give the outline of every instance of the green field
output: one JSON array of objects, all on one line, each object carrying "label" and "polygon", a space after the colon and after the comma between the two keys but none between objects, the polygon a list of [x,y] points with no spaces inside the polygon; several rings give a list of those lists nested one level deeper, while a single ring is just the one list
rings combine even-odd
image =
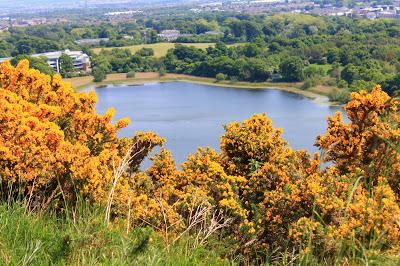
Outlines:
[{"label": "green field", "polygon": [[[159,58],[166,55],[169,49],[174,48],[175,44],[176,43],[157,43],[153,44],[145,44],[129,46],[121,47],[116,47],[98,48],[94,48],[93,51],[94,53],[98,54],[102,49],[107,50],[116,49],[114,48],[123,49],[128,49],[134,53],[139,50],[145,47],[146,48],[152,48],[154,51],[154,56],[158,58]],[[193,46],[200,49],[205,49],[211,46],[215,46],[215,43],[180,43],[183,45],[189,46]],[[230,46],[236,46],[241,44],[233,44],[231,45],[227,45]]]}]

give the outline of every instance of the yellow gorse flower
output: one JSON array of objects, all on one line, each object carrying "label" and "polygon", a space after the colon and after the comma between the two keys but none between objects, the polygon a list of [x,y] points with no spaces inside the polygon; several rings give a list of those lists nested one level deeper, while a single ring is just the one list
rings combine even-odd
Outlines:
[{"label": "yellow gorse flower", "polygon": [[[257,114],[242,122],[235,122],[225,126],[225,132],[221,139],[221,153],[209,148],[201,148],[187,159],[178,170],[170,152],[163,148],[151,158],[151,166],[145,171],[140,171],[140,164],[155,146],[163,146],[164,140],[151,132],[137,132],[133,138],[117,138],[118,131],[129,124],[129,119],[122,119],[113,124],[114,110],[110,109],[102,116],[95,112],[97,97],[94,92],[77,93],[57,75],[52,78],[29,68],[28,61],[22,61],[15,69],[7,61],[0,66],[0,181],[5,189],[9,184],[22,186],[26,195],[31,194],[35,202],[58,201],[61,194],[73,204],[78,196],[95,203],[105,204],[113,184],[115,192],[112,216],[117,217],[130,218],[135,225],[153,225],[156,229],[168,228],[172,235],[183,230],[189,213],[201,205],[207,205],[210,211],[221,213],[234,220],[225,231],[225,236],[235,240],[241,253],[249,255],[252,251],[277,246],[301,244],[306,254],[314,251],[305,245],[310,241],[329,250],[339,250],[338,244],[354,238],[357,243],[380,249],[394,249],[399,247],[400,233],[400,156],[395,147],[400,141],[398,102],[390,97],[377,86],[369,93],[363,91],[352,94],[352,99],[345,108],[350,123],[344,123],[341,113],[329,118],[327,132],[317,138],[316,144],[324,153],[322,160],[332,164],[325,169],[320,169],[321,162],[318,155],[311,156],[305,151],[294,151],[282,137],[282,130],[273,128],[271,120],[264,114]],[[114,185],[115,168],[133,145],[135,155]]]}]

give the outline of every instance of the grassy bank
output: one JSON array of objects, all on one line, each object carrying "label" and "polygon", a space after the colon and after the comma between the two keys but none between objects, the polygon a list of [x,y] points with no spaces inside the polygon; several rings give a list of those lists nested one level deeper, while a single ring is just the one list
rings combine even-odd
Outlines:
[{"label": "grassy bank", "polygon": [[[104,222],[105,208],[80,204],[74,212],[68,212],[60,216],[47,211],[39,211],[31,212],[22,204],[3,204],[0,207],[0,265],[159,265],[247,265],[243,258],[230,252],[233,247],[231,243],[216,236],[211,238],[206,244],[200,245],[196,243],[196,235],[188,234],[176,241],[172,239],[166,239],[164,235],[149,228],[134,228],[127,230],[126,225],[117,223],[107,226]],[[259,255],[268,261],[267,265],[321,265],[310,255],[296,255],[288,251],[269,254]],[[366,250],[365,258],[357,258],[353,261],[345,260],[343,265],[399,265],[400,259],[398,255],[379,254]]]},{"label": "grassy bank", "polygon": [[[154,55],[157,59],[166,55],[169,49],[171,49],[175,47],[175,43],[169,43],[163,42],[165,43],[144,44],[128,46],[120,47],[97,48],[96,48],[92,50],[92,51],[97,54],[102,50],[123,49],[128,49],[133,53],[134,53],[143,48],[150,48],[154,50]],[[180,43],[183,45],[189,46],[193,46],[200,49],[205,49],[207,48],[215,45],[215,43]],[[238,45],[240,44],[232,44],[227,46],[233,46]]]},{"label": "grassy bank", "polygon": [[195,238],[185,237],[174,243],[166,241],[161,234],[156,234],[152,228],[134,228],[128,231],[123,224],[115,224],[108,226],[104,223],[105,208],[90,206],[84,204],[80,205],[74,214],[56,215],[45,211],[31,212],[21,204],[1,204],[0,209],[0,265],[231,265],[228,260],[221,258],[224,253],[223,245],[219,246],[210,242],[208,246],[193,246]]},{"label": "grassy bank", "polygon": [[305,90],[300,89],[302,85],[301,81],[297,83],[273,82],[261,82],[257,83],[233,81],[218,81],[214,78],[199,77],[195,76],[180,74],[168,74],[161,76],[156,72],[146,72],[144,73],[136,73],[135,78],[127,78],[125,73],[111,74],[107,75],[107,77],[103,82],[95,83],[93,81],[93,77],[89,76],[64,79],[64,81],[69,82],[72,86],[78,90],[90,87],[99,87],[111,84],[123,84],[138,85],[150,82],[165,82],[178,81],[223,87],[251,89],[277,89],[294,93],[313,99],[316,99],[322,101],[327,101],[327,96],[332,89],[331,87],[319,86]]}]

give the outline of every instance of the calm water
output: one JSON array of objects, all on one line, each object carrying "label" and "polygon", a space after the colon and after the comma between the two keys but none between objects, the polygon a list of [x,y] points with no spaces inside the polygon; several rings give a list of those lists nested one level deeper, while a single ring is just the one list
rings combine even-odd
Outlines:
[{"label": "calm water", "polygon": [[188,154],[194,152],[198,146],[209,146],[219,149],[219,138],[223,133],[222,125],[234,121],[240,121],[248,118],[255,113],[266,113],[273,121],[274,126],[284,128],[284,138],[296,149],[307,149],[311,151],[317,151],[313,144],[317,135],[324,132],[326,128],[326,117],[339,110],[339,107],[331,107],[323,104],[319,104],[302,96],[278,90],[255,90],[226,88],[178,82],[158,83],[135,86],[119,85],[96,89],[99,99],[97,107],[98,112],[103,113],[110,107],[114,107],[116,111],[116,118],[131,117],[131,123],[129,127],[120,132],[120,136],[132,136],[135,131],[144,131],[151,130],[167,139],[167,148],[171,149],[177,162],[180,163],[185,160]]}]

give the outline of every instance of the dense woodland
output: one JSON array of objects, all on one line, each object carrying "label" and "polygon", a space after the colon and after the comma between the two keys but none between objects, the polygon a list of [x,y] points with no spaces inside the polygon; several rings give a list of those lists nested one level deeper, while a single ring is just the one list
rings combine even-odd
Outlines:
[{"label": "dense woodland", "polygon": [[[400,25],[398,20],[385,19],[372,21],[361,19],[318,17],[303,15],[276,15],[268,17],[255,17],[227,18],[218,24],[225,25],[225,34],[217,44],[215,48],[204,50],[178,45],[175,49],[170,51],[160,64],[155,64],[147,59],[142,60],[143,64],[134,69],[139,71],[146,70],[161,66],[169,72],[179,73],[233,80],[257,82],[270,80],[291,82],[304,81],[304,89],[320,84],[339,88],[331,93],[332,100],[347,101],[351,91],[357,91],[364,88],[370,89],[377,83],[382,84],[383,89],[392,95],[399,88],[400,54]],[[104,61],[121,63],[121,51],[116,50],[110,54],[104,53],[99,55]],[[126,71],[131,59],[123,66],[105,68],[106,72],[117,71]],[[227,43],[245,43],[234,47],[226,47]]]},{"label": "dense woodland", "polygon": [[[304,82],[302,88],[306,89],[318,85],[337,87],[329,94],[332,100],[347,102],[351,91],[358,91],[363,88],[370,89],[376,84],[381,84],[384,90],[392,95],[399,89],[400,53],[400,21],[393,19],[379,19],[371,21],[359,18],[333,17],[322,17],[307,15],[280,14],[269,16],[234,15],[223,13],[155,19],[140,19],[135,23],[112,25],[108,24],[80,27],[72,25],[41,26],[22,29],[13,29],[0,42],[2,56],[13,56],[67,48],[74,49],[80,48],[92,55],[94,73],[106,74],[116,72],[164,71],[216,78],[222,80],[259,82],[271,80],[275,81]],[[176,29],[192,35],[179,38],[176,42],[199,42],[212,41],[217,43],[216,47],[204,50],[178,45],[163,58],[157,59],[152,56],[152,51],[143,51],[133,54],[128,50],[118,49],[92,54],[89,47],[79,47],[74,41],[81,38],[110,38],[111,42],[102,46],[119,46],[160,41],[156,34],[164,29]],[[40,62],[31,62],[32,67],[48,73]],[[211,41],[205,32],[216,31],[224,34],[214,36]],[[131,36],[130,40],[124,39],[125,34]],[[226,46],[234,43],[242,45]]]}]

